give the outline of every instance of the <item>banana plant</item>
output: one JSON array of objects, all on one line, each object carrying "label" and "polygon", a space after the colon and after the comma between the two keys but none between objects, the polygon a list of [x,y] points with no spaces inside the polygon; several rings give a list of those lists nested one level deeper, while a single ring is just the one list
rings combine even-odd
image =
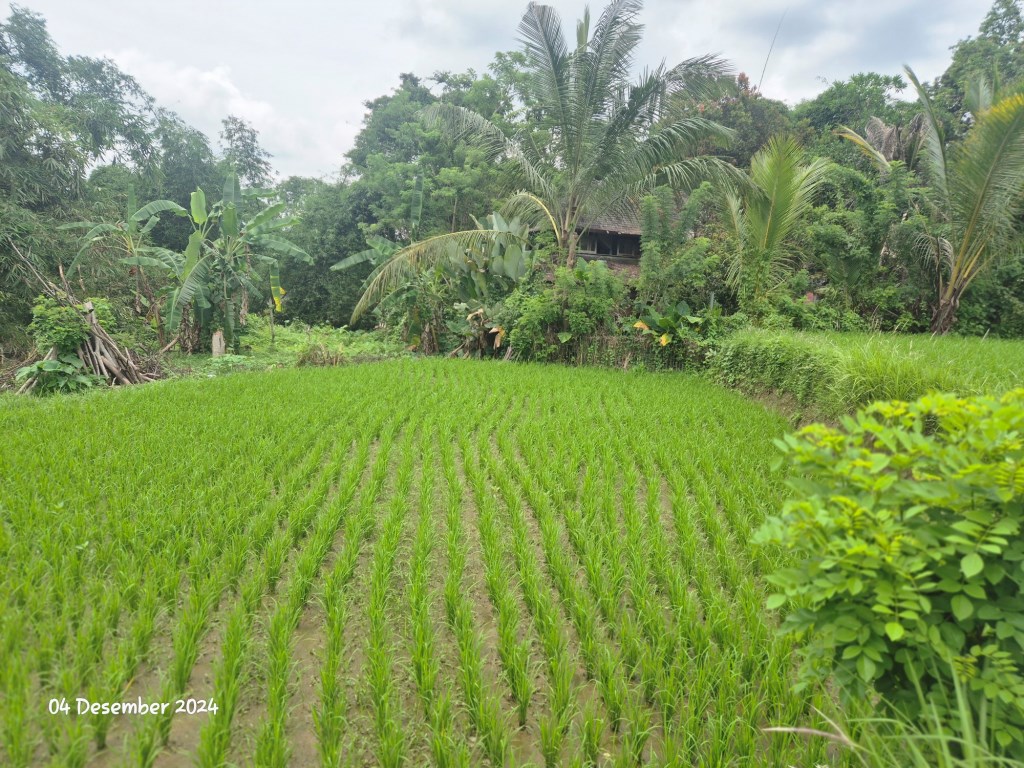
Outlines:
[{"label": "banana plant", "polygon": [[223,328],[226,344],[238,351],[237,327],[244,319],[250,296],[258,297],[262,294],[253,279],[254,264],[262,264],[268,268],[271,295],[276,309],[280,312],[285,291],[280,282],[278,258],[267,253],[271,251],[312,263],[312,259],[306,252],[283,237],[280,233],[295,222],[294,218],[281,216],[286,204],[276,203],[265,208],[245,223],[239,219],[239,210],[244,199],[236,175],[232,172],[226,179],[221,199],[208,207],[204,192],[200,188],[191,194],[189,211],[175,205],[167,209],[176,215],[188,218],[194,228],[182,257],[173,266],[178,285],[170,297],[168,324],[174,330],[180,324],[183,310],[191,305],[202,322],[211,322]]},{"label": "banana plant", "polygon": [[168,286],[154,287],[146,272],[146,268],[157,268],[162,275],[171,270],[174,263],[180,259],[180,255],[172,251],[152,245],[148,236],[159,221],[158,213],[168,209],[162,204],[170,201],[157,201],[137,210],[134,188],[128,188],[128,210],[132,212],[125,221],[114,222],[78,222],[65,225],[60,229],[87,229],[86,233],[80,240],[80,248],[67,268],[68,273],[80,268],[87,257],[98,250],[114,251],[119,263],[131,267],[131,274],[135,279],[135,310],[140,316],[144,315],[150,320],[157,332],[162,346],[164,338],[164,321],[160,312],[160,306],[171,290]]},{"label": "banana plant", "polygon": [[[285,291],[280,282],[279,259],[270,252],[313,263],[309,254],[283,237],[283,231],[296,222],[295,218],[281,216],[287,204],[280,202],[266,207],[245,223],[240,219],[239,210],[245,197],[265,197],[266,190],[241,191],[236,173],[232,172],[226,178],[221,199],[209,206],[202,188],[191,193],[189,210],[170,200],[154,200],[132,214],[125,223],[92,225],[72,266],[91,248],[102,242],[114,242],[124,254],[120,261],[139,270],[147,267],[162,270],[171,280],[172,286],[166,295],[166,327],[173,332],[180,328],[185,308],[192,308],[194,317],[203,325],[215,324],[223,329],[226,343],[238,351],[237,329],[248,310],[249,298],[263,295],[254,280],[254,265],[266,266],[275,308],[280,312]],[[164,213],[188,219],[193,229],[183,253],[148,245],[145,239]]]}]

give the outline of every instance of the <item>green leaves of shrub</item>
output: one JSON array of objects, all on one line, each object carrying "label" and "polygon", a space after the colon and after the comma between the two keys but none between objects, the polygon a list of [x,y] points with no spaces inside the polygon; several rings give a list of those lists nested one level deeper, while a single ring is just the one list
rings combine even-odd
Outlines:
[{"label": "green leaves of shrub", "polygon": [[38,379],[33,391],[41,395],[73,392],[87,389],[103,382],[102,378],[86,372],[84,363],[74,354],[64,354],[55,359],[42,360],[19,369],[16,375],[16,381],[23,382],[32,378]]},{"label": "green leaves of shrub", "polygon": [[996,744],[1019,757],[1024,755],[1024,542],[1024,388],[997,398],[963,398],[937,393],[912,402],[878,402],[843,420],[842,430],[813,424],[777,443],[795,467],[791,500],[757,532],[759,542],[780,544],[792,554],[791,566],[769,576],[778,593],[769,598],[768,608],[791,605],[783,630],[808,634],[810,641],[805,676],[834,675],[849,696],[864,697],[872,684],[889,703],[914,717],[927,700],[942,714],[953,732],[961,728],[948,702],[956,669],[976,710],[986,712]]},{"label": "green leaves of shrub", "polygon": [[39,351],[45,353],[55,346],[59,352],[69,352],[74,350],[88,338],[89,326],[82,313],[74,307],[65,305],[48,296],[39,296],[32,309],[33,319],[28,328],[35,340]]}]

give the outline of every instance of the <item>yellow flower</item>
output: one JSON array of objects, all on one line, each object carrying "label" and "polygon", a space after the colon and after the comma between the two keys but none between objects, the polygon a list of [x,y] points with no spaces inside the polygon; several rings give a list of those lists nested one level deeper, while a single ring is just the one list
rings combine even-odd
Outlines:
[{"label": "yellow flower", "polygon": [[660,337],[659,341],[661,346],[665,346],[670,342],[670,337],[667,332]]},{"label": "yellow flower", "polygon": [[645,330],[643,331],[649,330],[649,326],[642,321],[643,320],[639,320],[632,326],[635,328],[641,330]]}]

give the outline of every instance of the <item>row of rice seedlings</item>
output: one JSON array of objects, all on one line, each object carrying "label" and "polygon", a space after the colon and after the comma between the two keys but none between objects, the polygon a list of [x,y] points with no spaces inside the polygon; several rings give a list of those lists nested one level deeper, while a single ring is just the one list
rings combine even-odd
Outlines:
[{"label": "row of rice seedlings", "polygon": [[[196,761],[202,766],[216,766],[225,764],[231,747],[233,722],[240,694],[246,682],[249,653],[252,647],[250,636],[256,614],[264,597],[280,574],[279,561],[264,558],[248,575],[239,592],[241,599],[235,605],[227,621],[219,660],[215,668],[213,699],[218,705],[217,711],[211,715],[201,731]],[[364,435],[334,504],[345,508],[354,495],[368,459],[370,434]],[[325,469],[317,483],[307,486],[305,497],[297,501],[293,509],[307,509],[320,503],[339,467],[343,453]],[[287,551],[293,529],[289,522],[277,529],[267,549],[274,552]],[[351,433],[342,433],[337,442],[338,446],[346,446]],[[291,499],[291,494],[286,492],[282,498]]]},{"label": "row of rice seedlings", "polygon": [[[172,663],[169,693],[177,694],[184,691],[198,652],[199,641],[207,630],[209,617],[234,576],[238,564],[229,556],[218,556],[217,552],[222,546],[233,552],[247,545],[247,537],[240,533],[230,534],[236,526],[226,526],[222,535],[212,535],[199,545],[200,552],[196,557],[196,562],[203,562],[211,572],[210,577],[193,582],[193,588],[186,599],[186,606],[180,622],[171,636],[174,658]],[[76,762],[82,753],[77,721],[68,730],[68,740],[62,751],[62,759],[67,763]],[[122,679],[109,679],[89,688],[92,695],[99,700],[118,695]],[[97,748],[104,747],[110,720],[101,716],[91,718]],[[161,735],[165,741],[173,713],[169,712],[160,718],[164,726]],[[78,648],[76,659],[90,656]],[[86,682],[80,677],[72,690],[77,689]],[[98,659],[94,657],[88,660],[94,667],[98,667]]]},{"label": "row of rice seedlings", "polygon": [[462,522],[462,509],[464,501],[464,489],[458,474],[453,443],[453,430],[451,424],[445,423],[439,436],[442,467],[446,482],[446,513],[447,527],[446,542],[448,570],[444,588],[444,597],[448,622],[455,636],[460,662],[459,675],[463,694],[470,720],[482,743],[485,753],[494,768],[505,766],[511,756],[511,737],[509,725],[499,697],[484,681],[483,666],[483,640],[473,624],[473,608],[466,594],[464,573],[467,559],[468,545]]},{"label": "row of rice seedlings", "polygon": [[[470,764],[470,752],[465,742],[456,732],[451,686],[439,691],[440,664],[436,648],[437,632],[430,615],[433,594],[430,588],[430,564],[436,527],[433,520],[435,466],[433,462],[426,460],[421,462],[417,507],[418,520],[410,565],[407,589],[411,619],[410,628],[411,642],[410,649],[413,677],[430,731],[430,749],[434,764],[440,768],[467,768]],[[431,434],[424,429],[418,451],[420,456],[427,457],[436,451]]]},{"label": "row of rice seedlings", "polygon": [[582,483],[579,506],[565,508],[567,528],[573,545],[576,549],[602,616],[611,632],[616,632],[622,621],[623,604],[621,598],[625,588],[626,571],[624,562],[620,559],[606,560],[600,539],[602,535],[614,535],[614,531],[606,531],[603,526],[597,525],[599,491],[598,486],[600,470],[597,461],[587,461]]},{"label": "row of rice seedlings", "polygon": [[[656,695],[671,701],[677,694],[666,696],[678,675],[674,657],[673,631],[666,624],[661,604],[650,581],[645,537],[640,527],[636,504],[636,476],[626,473],[621,494],[621,508],[626,535],[622,537],[616,493],[616,462],[607,439],[599,441],[592,438],[576,442],[600,447],[590,454],[581,503],[584,511],[580,515],[571,507],[565,509],[564,516],[570,537],[583,561],[592,592],[614,602],[618,631],[617,636],[622,648],[624,665],[637,676],[647,704],[654,705]],[[651,715],[640,698],[631,694],[625,701],[627,729],[623,732],[618,761],[639,761],[651,732]],[[608,588],[600,586],[597,562],[606,564],[613,586]],[[587,477],[592,467],[598,468],[600,476],[597,481],[588,483]],[[566,458],[557,465],[570,468],[574,463]],[[624,610],[627,604],[632,606],[633,614]]]},{"label": "row of rice seedlings", "polygon": [[325,579],[322,598],[326,617],[326,645],[321,665],[319,698],[312,711],[321,765],[325,768],[341,765],[344,749],[343,738],[347,728],[348,699],[340,678],[344,666],[345,630],[347,623],[347,590],[354,576],[358,558],[364,542],[372,532],[374,523],[374,506],[385,484],[389,457],[394,438],[399,426],[398,421],[387,425],[381,435],[377,453],[370,476],[361,493],[356,512],[345,520],[342,537],[342,545]]},{"label": "row of rice seedlings", "polygon": [[[734,717],[738,706],[750,708],[750,699],[743,705],[736,701],[738,694],[729,696],[721,674],[707,676],[708,668],[715,668],[726,672],[735,666],[745,681],[753,678],[757,671],[749,664],[735,664],[736,655],[731,649],[753,642],[754,651],[743,658],[752,658],[761,653],[763,637],[745,638],[735,635],[718,638],[728,643],[728,663],[723,663],[722,656],[709,645],[702,624],[681,623],[682,627],[694,627],[687,639],[694,641],[695,656],[688,687],[683,674],[669,675],[662,685],[661,703],[668,731],[666,739],[667,751],[671,751],[676,740],[675,718],[685,695],[690,695],[691,717],[704,718],[707,713],[693,709],[692,705],[702,699],[706,686],[715,685],[719,693],[713,717],[723,718],[732,712]],[[637,536],[645,538],[656,555],[650,559],[655,579],[665,585],[670,605],[681,619],[693,618],[695,611],[685,589],[681,574],[667,555],[667,545],[661,523],[660,496],[661,478],[656,472],[650,453],[638,461],[643,464],[647,487],[646,514],[637,527]],[[620,430],[616,441],[618,457],[625,462],[627,486],[635,483],[635,465],[628,457],[637,455],[635,435],[626,430]],[[707,604],[706,609],[713,621],[716,611],[726,609],[724,594],[719,602]],[[631,446],[621,440],[622,434],[634,439]],[[744,575],[743,586],[749,586],[749,576]],[[692,722],[683,727],[692,729],[697,724]],[[733,743],[733,748],[740,749],[740,745]],[[645,437],[648,446],[652,442]]]},{"label": "row of rice seedlings", "polygon": [[[578,665],[569,650],[568,633],[563,625],[555,596],[543,577],[540,564],[533,549],[519,492],[510,474],[500,468],[492,450],[481,450],[481,454],[490,479],[498,486],[504,505],[507,528],[511,534],[510,546],[525,604],[534,624],[544,655],[548,686],[547,694],[548,712],[540,722],[541,752],[547,766],[559,764],[566,734],[577,708],[578,692],[573,676]],[[596,762],[605,722],[595,707],[583,710],[583,728],[592,735],[591,748],[587,753]],[[497,443],[510,450],[509,428],[515,419],[505,419],[496,436]]]},{"label": "row of rice seedlings", "polygon": [[[622,410],[612,404],[602,412],[608,423],[616,462],[621,466],[623,482],[623,513],[626,526],[633,594],[641,624],[648,639],[658,650],[659,668],[642,676],[648,701],[658,705],[666,732],[676,726],[686,693],[687,669],[691,663],[690,652],[705,660],[712,650],[698,607],[690,595],[685,574],[672,556],[662,523],[660,503],[661,477],[655,470],[649,454],[638,450],[639,446],[629,438],[637,436],[622,419]],[[644,513],[640,512],[637,503],[640,480],[637,464],[642,465],[646,483]],[[665,620],[659,592],[664,593],[672,623]]]},{"label": "row of rice seedlings", "polygon": [[[116,645],[116,650],[106,666],[100,681],[90,687],[88,698],[93,701],[109,701],[115,699],[133,678],[139,666],[146,655],[155,631],[159,603],[158,584],[154,580],[145,584],[143,597],[135,609],[131,625]],[[106,748],[107,737],[114,715],[99,713],[91,716],[91,732],[97,750]]]},{"label": "row of rice seedlings", "polygon": [[[533,690],[532,669],[528,633],[520,633],[519,607],[506,566],[504,549],[498,527],[496,501],[487,487],[485,474],[478,462],[471,459],[480,455],[480,435],[476,435],[475,444],[471,445],[467,435],[463,433],[459,437],[464,473],[470,486],[477,511],[485,577],[489,597],[497,612],[497,646],[502,669],[517,706],[519,728],[525,727]],[[489,431],[484,426],[484,441]]]},{"label": "row of rice seedlings", "polygon": [[[763,606],[764,590],[756,584],[757,569],[750,560],[743,556],[749,549],[744,540],[742,545],[736,539],[735,526],[728,530],[719,513],[720,507],[713,502],[706,480],[691,481],[691,486],[698,488],[698,497],[705,500],[701,503],[688,505],[691,510],[696,508],[703,528],[715,554],[716,562],[727,564],[717,569],[723,577],[723,584],[732,595],[735,612],[740,614],[737,628],[744,635],[746,647],[760,649],[771,643],[773,633],[766,622]],[[664,465],[667,451],[659,449],[657,453],[659,462]],[[756,473],[750,472],[751,477],[756,477]]]},{"label": "row of rice seedlings", "polygon": [[344,665],[344,632],[348,617],[346,597],[343,584],[338,583],[337,571],[332,569],[324,583],[323,600],[325,615],[325,646],[320,673],[320,690],[317,704],[313,708],[313,720],[321,766],[325,768],[333,768],[342,764],[342,737],[347,725],[346,716],[348,705],[345,686],[340,683]]},{"label": "row of rice seedlings", "polygon": [[[372,427],[363,434],[358,446],[356,460],[352,461],[333,499],[325,503],[331,482],[340,469],[341,461],[330,472],[324,487],[317,489],[311,507],[317,511],[311,532],[299,553],[288,584],[288,589],[269,620],[265,673],[267,689],[266,710],[257,730],[254,759],[257,765],[281,768],[290,762],[290,748],[286,731],[291,693],[292,651],[294,633],[315,581],[354,500],[370,453],[370,442],[376,436],[384,421],[385,404],[381,402],[367,420]],[[386,452],[382,447],[371,475],[378,476],[386,470],[387,455],[390,451],[390,436]],[[285,530],[294,544],[303,533],[304,526],[290,518]],[[338,443],[342,450],[341,458],[350,441],[343,439]],[[299,518],[309,518],[308,513]],[[385,464],[380,466],[382,456]]]},{"label": "row of rice seedlings", "polygon": [[[185,609],[177,619],[172,636],[172,654],[169,672],[165,674],[160,696],[161,701],[172,701],[186,692],[201,642],[207,631],[210,612],[233,580],[237,578],[245,562],[231,554],[242,548],[248,550],[250,559],[257,562],[264,553],[263,543],[268,530],[272,530],[280,510],[277,505],[268,504],[254,517],[250,517],[249,523],[242,532],[237,532],[224,548],[225,554],[216,567],[212,565],[207,577],[196,580],[186,598]],[[130,748],[135,762],[140,766],[151,766],[161,746],[166,745],[175,712],[169,707],[166,712],[146,722],[135,732]],[[304,515],[313,495],[329,487],[332,470],[336,470],[343,457],[340,451],[336,451],[317,483],[308,492],[302,503],[292,504],[288,518]],[[268,589],[276,577],[274,551],[287,553],[289,541],[287,536],[276,536],[266,546],[267,565],[263,572],[263,579]],[[328,444],[321,442],[315,446],[315,466],[320,465]],[[248,512],[247,506],[241,506],[243,512]]]},{"label": "row of rice seedlings", "polygon": [[[85,687],[91,700],[109,700],[117,697],[132,678],[148,647],[155,630],[154,624],[157,606],[151,596],[141,614],[137,614],[122,641],[106,643],[113,651],[104,664],[98,678],[93,679],[92,670],[101,668],[100,656],[104,647],[104,637],[113,637],[116,631],[118,606],[108,599],[104,604],[106,611],[93,611],[92,624],[79,631],[80,640],[71,651],[76,674],[74,678],[59,672],[60,688],[75,695]],[[75,763],[84,759],[85,746],[80,723],[69,723],[63,745],[59,744],[58,728],[43,729],[52,750],[66,763]],[[245,494],[252,505],[248,508],[240,503],[227,502],[239,511],[233,526],[225,525],[219,538],[207,538],[198,561],[212,562],[219,542],[241,527],[241,520],[249,509],[253,509],[262,497],[249,491]],[[227,585],[232,584],[237,577],[246,552],[254,548],[252,537],[235,536],[232,548],[221,559]],[[180,577],[175,571],[180,556],[169,557],[166,551],[135,567],[136,572],[173,575],[175,587]],[[100,713],[90,716],[89,724],[97,750],[105,747],[113,715]],[[164,595],[173,594],[167,587],[172,579],[167,575],[156,586]],[[122,565],[122,570],[133,569],[131,554]],[[181,656],[178,675],[188,663],[187,656]],[[94,579],[103,575],[108,570],[100,567]],[[198,621],[192,627],[199,632],[203,622]],[[176,555],[186,548],[179,546],[174,548]],[[58,722],[52,719],[46,725],[51,726]],[[137,594],[137,590],[129,590],[128,595]],[[176,640],[189,639],[178,634]],[[116,588],[107,594],[118,595]],[[97,586],[103,587],[103,581],[96,581]]]},{"label": "row of rice seedlings", "polygon": [[345,746],[343,739],[347,729],[348,698],[340,679],[344,663],[345,631],[347,624],[347,591],[353,579],[363,545],[373,532],[375,525],[375,505],[384,487],[388,470],[388,463],[395,437],[401,426],[401,420],[393,420],[385,425],[380,435],[375,458],[367,480],[363,485],[355,513],[345,519],[341,538],[342,544],[324,581],[323,599],[326,617],[326,646],[321,666],[319,699],[313,710],[313,717],[321,766],[333,768],[344,761]]},{"label": "row of rice seedlings", "polygon": [[[620,653],[616,645],[602,641],[596,604],[574,576],[580,568],[563,546],[563,531],[546,486],[542,487],[533,474],[519,462],[510,441],[499,436],[498,447],[506,466],[510,467],[518,488],[517,493],[522,493],[529,504],[540,532],[541,545],[548,573],[561,599],[562,604],[577,633],[581,659],[588,677],[595,679],[608,716],[608,726],[617,734],[623,721],[628,689]],[[523,453],[528,461],[546,447],[538,438],[523,443]],[[559,716],[558,728],[550,733],[565,738],[573,712]],[[564,672],[560,687],[566,688],[572,676]]]},{"label": "row of rice seedlings", "polygon": [[[683,726],[683,730],[693,730],[712,711],[714,738],[709,739],[721,750],[725,732],[729,734],[726,750],[734,756],[759,754],[764,748],[763,739],[758,739],[756,724],[769,724],[771,714],[796,706],[805,698],[791,692],[791,665],[789,650],[770,631],[765,622],[763,609],[764,591],[755,584],[755,568],[745,567],[733,577],[733,608],[742,614],[741,626],[728,638],[722,654],[697,652],[700,667],[689,688],[692,721]],[[656,493],[660,493],[661,477],[655,468],[656,460],[651,453],[637,450],[641,445],[651,447],[651,438],[625,428],[620,418],[615,441],[619,458],[628,467],[628,456],[636,456],[647,482],[646,513],[648,536],[654,555],[650,560],[658,579],[665,584],[673,609],[682,604],[678,598],[686,594],[677,587],[679,576],[671,573],[673,562],[665,557],[665,545]],[[807,760],[806,748],[790,736],[772,739],[768,747],[777,760]],[[742,526],[734,522],[726,532],[718,515],[712,518],[702,517],[710,536],[735,541]],[[693,709],[693,703],[701,701],[703,690],[717,691],[714,702],[708,701],[709,710]],[[679,728],[666,736],[666,754],[686,740],[679,738]],[[654,452],[662,466],[666,466],[667,449],[659,446]],[[710,441],[716,451],[733,449],[724,440]],[[621,415],[623,410],[612,408],[608,413]],[[750,471],[751,482],[762,476]],[[721,498],[722,486],[718,484],[715,493]],[[742,564],[749,561],[741,557],[735,559]],[[622,436],[631,438],[623,444]]]},{"label": "row of rice seedlings", "polygon": [[665,727],[671,727],[679,703],[683,697],[684,681],[682,666],[686,660],[678,658],[682,648],[677,642],[678,632],[674,623],[666,618],[666,606],[656,588],[656,582],[650,563],[650,534],[636,503],[638,480],[634,466],[626,464],[623,469],[623,514],[626,531],[626,548],[630,579],[630,591],[639,626],[647,642],[638,663],[644,696],[649,705],[659,705]]},{"label": "row of rice seedlings", "polygon": [[[44,700],[55,694],[99,696],[102,689],[118,690],[118,680],[130,679],[139,637],[150,635],[148,615],[134,617],[142,595],[156,579],[162,612],[173,608],[182,580],[177,564],[186,562],[190,553],[207,554],[216,547],[193,546],[197,534],[204,533],[210,516],[195,510],[237,505],[223,493],[233,485],[245,487],[248,499],[259,499],[258,484],[235,470],[249,461],[261,471],[286,464],[291,451],[282,451],[274,439],[302,450],[308,433],[302,424],[287,424],[273,436],[232,440],[235,436],[251,430],[252,422],[227,416],[228,409],[212,409],[213,418],[197,423],[177,422],[172,429],[188,431],[184,438],[159,428],[180,411],[161,398],[131,409],[126,420],[94,416],[117,398],[89,400],[89,413],[70,402],[53,406],[77,419],[83,412],[96,423],[73,433],[89,436],[87,444],[52,443],[45,428],[38,439],[44,450],[15,450],[4,455],[5,465],[11,460],[19,467],[2,481],[10,507],[5,519],[20,545],[5,548],[4,566],[0,571],[1,593],[21,601],[16,610],[32,615],[17,639],[9,634],[8,652],[37,672],[40,689],[32,689],[33,700]],[[245,444],[248,451],[231,454],[233,461],[196,461],[191,454],[194,439],[216,434],[226,445]],[[67,719],[38,715],[40,707],[31,707],[35,722],[23,730],[33,736],[48,728],[51,752],[60,753],[58,724]],[[96,742],[105,741],[104,716],[92,717]],[[58,462],[62,471],[23,472],[20,465],[44,467]],[[185,460],[145,460],[178,448]],[[31,497],[20,492],[17,477],[39,477],[29,488]],[[98,485],[92,475],[101,466],[114,482]],[[47,498],[67,499],[64,509],[47,509]],[[12,448],[25,441],[27,429],[12,436]],[[82,461],[64,462],[59,453],[71,451]],[[263,396],[254,393],[236,404],[244,407]],[[130,451],[110,450],[119,444],[133,447]],[[144,438],[148,429],[155,439]],[[117,623],[128,616],[127,626]],[[233,556],[244,549],[235,546]]]},{"label": "row of rice seedlings", "polygon": [[[571,535],[572,540],[598,552],[591,554],[579,547],[582,562],[603,562],[608,575],[614,566],[620,580],[628,584],[626,599],[635,613],[621,613],[619,640],[623,647],[623,659],[638,677],[647,703],[658,707],[664,727],[671,728],[685,697],[687,636],[691,625],[702,631],[696,603],[689,596],[686,577],[676,568],[664,567],[672,564],[657,508],[659,494],[648,492],[648,508],[642,515],[638,506],[639,477],[634,456],[644,455],[644,445],[625,452],[623,440],[630,426],[616,419],[629,411],[604,400],[606,392],[599,393],[603,403],[592,411],[600,416],[597,424],[583,424],[581,430],[594,429],[594,438],[578,437],[574,443],[601,447],[586,456],[587,465],[580,502],[583,521],[582,531]],[[631,719],[618,760],[637,749],[647,729],[634,725]],[[658,573],[651,550],[654,543],[660,544],[662,572]],[[648,718],[639,699],[631,696],[629,704],[641,718]],[[592,565],[586,567],[593,588],[598,568]],[[575,510],[564,511],[571,532]],[[626,536],[620,537],[619,502]],[[575,460],[558,462],[558,466],[574,466]],[[595,541],[601,542],[600,548],[586,543]],[[621,480],[617,476],[616,467],[621,467]],[[673,602],[669,591],[674,591],[677,599]],[[660,492],[660,477],[655,488]]]},{"label": "row of rice seedlings", "polygon": [[[181,524],[194,515],[180,508],[163,511],[161,517],[151,521],[153,525],[140,526],[142,511],[137,512],[139,499],[128,494],[121,494],[114,487],[99,510],[88,509],[74,515],[74,524],[70,526],[61,525],[58,529],[73,535],[73,542],[62,541],[68,551],[64,557],[59,581],[51,579],[39,584],[36,593],[38,599],[52,611],[68,604],[81,603],[73,597],[90,591],[97,584],[109,591],[111,575],[117,578],[114,591],[130,593],[129,585],[146,569],[138,566],[149,565],[149,558],[140,559],[140,543],[148,538],[153,528],[162,529],[165,535],[160,541],[164,548],[167,544],[167,534],[177,533],[180,537],[190,526]],[[60,623],[75,629],[82,610],[77,613],[65,614]],[[41,544],[49,551],[42,558],[61,555],[53,549],[53,537],[47,536]],[[64,594],[48,594],[50,584],[59,584]],[[34,623],[43,627],[40,615]],[[67,516],[63,516],[63,523],[69,522]]]},{"label": "row of rice seedlings", "polygon": [[0,655],[0,671],[4,679],[4,695],[0,698],[0,735],[9,765],[13,768],[24,768],[32,763],[36,747],[36,738],[31,727],[33,710],[39,705],[32,697],[29,672],[16,655]]},{"label": "row of rice seedlings", "polygon": [[375,713],[375,728],[378,742],[377,757],[378,764],[387,768],[395,768],[405,762],[409,745],[402,726],[401,700],[396,690],[393,674],[395,663],[389,625],[392,606],[392,583],[397,552],[407,516],[414,463],[414,431],[410,427],[405,433],[399,446],[400,459],[395,480],[395,486],[387,514],[370,563],[370,593],[368,605],[369,631],[366,654],[366,675]]},{"label": "row of rice seedlings", "polygon": [[[585,475],[582,504],[589,510],[582,516],[587,524],[595,519],[592,504],[588,504],[587,497],[592,493],[600,496],[600,530],[604,535],[596,535],[588,527],[571,537],[576,542],[598,539],[603,543],[607,562],[626,562],[629,582],[628,599],[636,613],[635,625],[629,619],[623,622],[620,636],[625,656],[637,672],[647,702],[653,704],[657,700],[666,727],[671,727],[683,696],[685,659],[677,659],[677,649],[681,648],[676,629],[666,622],[662,600],[657,589],[657,579],[649,563],[648,543],[650,532],[645,519],[637,507],[638,476],[633,460],[620,449],[621,429],[610,426],[606,417],[601,428],[607,436],[597,458],[592,457],[593,465],[603,467],[602,482],[592,481]],[[630,728],[623,738],[622,750],[618,759],[628,762],[639,757],[650,730],[643,723],[649,721],[649,715],[636,697],[630,697]],[[620,530],[614,488],[617,463],[622,467],[622,513],[626,531],[624,540],[616,534]],[[574,515],[570,509],[565,515],[571,529]],[[608,417],[606,408],[596,410]],[[600,554],[589,556],[596,560]]]},{"label": "row of rice seedlings", "polygon": [[[644,553],[643,547],[636,548],[636,536],[622,536],[616,501],[615,464],[605,442],[591,439],[579,439],[575,445],[585,444],[596,447],[588,455],[579,508],[565,507],[563,515],[570,539],[584,567],[584,571],[591,593],[608,607],[603,613],[613,636],[617,639],[622,651],[620,675],[627,680],[636,675],[649,703],[653,703],[655,693],[663,676],[660,663],[667,654],[659,650],[668,633],[658,606],[647,590],[641,594],[637,589],[641,584],[635,555]],[[643,750],[651,734],[651,713],[637,695],[627,693],[625,686],[614,691],[606,682],[601,685],[608,693],[614,711],[621,713],[611,724],[622,733],[616,764],[631,764],[642,759]],[[614,666],[606,659],[602,673],[605,678],[612,677]],[[559,480],[556,473],[549,473],[549,483],[569,481],[564,474]],[[573,466],[574,462],[567,457],[560,459],[559,466]]]}]

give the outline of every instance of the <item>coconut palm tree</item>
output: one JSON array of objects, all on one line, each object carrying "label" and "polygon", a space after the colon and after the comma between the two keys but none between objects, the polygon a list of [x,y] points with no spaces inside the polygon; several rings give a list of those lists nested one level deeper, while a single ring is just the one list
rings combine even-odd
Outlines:
[{"label": "coconut palm tree", "polygon": [[[905,70],[917,92],[923,108],[924,153],[919,162],[930,189],[930,197],[934,205],[936,230],[920,240],[920,250],[936,268],[938,293],[931,324],[932,333],[944,334],[953,327],[962,296],[971,283],[1001,255],[1018,244],[1018,222],[1024,210],[1024,94],[1018,92],[1003,96],[980,83],[969,90],[968,104],[974,123],[963,141],[948,148],[938,110],[910,67]],[[869,142],[849,131],[842,135],[856,144],[884,170],[888,171],[888,160],[872,150]]]},{"label": "coconut palm tree", "polygon": [[735,243],[728,275],[731,284],[737,289],[741,309],[756,316],[762,312],[765,300],[782,285],[790,270],[797,247],[793,234],[798,223],[812,206],[813,193],[823,180],[828,162],[818,157],[805,166],[803,150],[791,136],[776,136],[753,157],[749,179],[739,192],[729,190],[724,196],[724,219]]},{"label": "coconut palm tree", "polygon": [[[530,3],[518,27],[526,55],[525,90],[532,112],[540,119],[523,125],[510,136],[477,112],[442,102],[426,108],[423,119],[449,136],[481,147],[493,160],[506,162],[515,191],[501,210],[505,217],[553,231],[558,251],[568,267],[575,266],[578,238],[599,216],[637,213],[640,199],[663,182],[684,190],[709,177],[736,177],[736,170],[717,158],[693,156],[698,145],[729,139],[731,131],[699,116],[667,120],[669,96],[685,93],[696,99],[713,97],[727,69],[723,61],[710,55],[689,59],[669,68],[663,63],[630,82],[636,48],[643,28],[637,21],[642,0],[614,0],[603,12],[592,31],[589,10],[577,24],[574,48],[563,36],[560,17],[552,7]],[[407,265],[381,271],[377,280],[370,282],[359,305],[364,308],[380,301],[394,285],[392,278],[416,261],[421,267],[449,257],[453,242],[470,249],[479,248],[483,239],[494,238],[503,246],[517,246],[510,234],[479,229],[444,235],[408,247],[391,258]]]},{"label": "coconut palm tree", "polygon": [[575,46],[571,48],[562,33],[560,18],[553,8],[531,2],[518,27],[527,58],[526,93],[541,115],[539,124],[525,125],[511,137],[473,111],[441,102],[426,109],[426,119],[453,137],[477,144],[494,158],[508,160],[520,190],[507,203],[510,214],[530,213],[553,230],[558,248],[569,266],[574,265],[579,235],[596,219],[607,214],[635,213],[638,200],[661,181],[685,188],[722,169],[724,164],[692,155],[699,142],[710,137],[727,138],[729,131],[705,119],[694,116],[662,124],[670,94],[686,93],[698,99],[712,96],[726,71],[725,63],[711,55],[689,59],[669,68],[664,64],[643,72],[634,83],[629,80],[642,27],[637,21],[642,0],[616,0],[606,7],[591,34],[589,10],[577,24]]}]

